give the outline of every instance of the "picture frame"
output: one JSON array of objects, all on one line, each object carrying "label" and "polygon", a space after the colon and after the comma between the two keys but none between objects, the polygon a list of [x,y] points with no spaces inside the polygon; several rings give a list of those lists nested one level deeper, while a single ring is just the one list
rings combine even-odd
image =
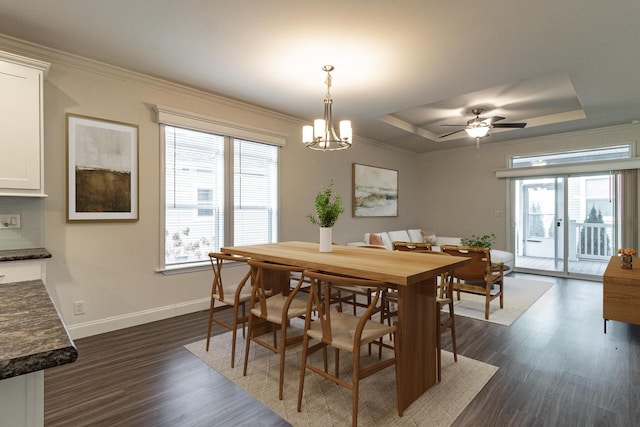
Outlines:
[{"label": "picture frame", "polygon": [[118,221],[136,221],[140,218],[138,214],[139,194],[138,148],[139,142],[139,129],[137,125],[74,114],[66,113],[67,205],[67,222]]},{"label": "picture frame", "polygon": [[377,167],[363,164],[353,163],[352,172],[352,217],[393,217],[398,216],[398,170]]}]

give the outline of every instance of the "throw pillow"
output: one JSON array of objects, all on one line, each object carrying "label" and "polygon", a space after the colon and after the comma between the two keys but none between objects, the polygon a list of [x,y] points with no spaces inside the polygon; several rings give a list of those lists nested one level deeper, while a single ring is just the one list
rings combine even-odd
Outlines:
[{"label": "throw pillow", "polygon": [[423,237],[423,241],[426,243],[429,243],[433,245],[436,245],[437,241],[436,232],[434,231],[422,231],[421,233]]},{"label": "throw pillow", "polygon": [[382,245],[384,244],[382,239],[380,235],[373,233],[371,233],[369,239],[369,244],[374,245]]}]

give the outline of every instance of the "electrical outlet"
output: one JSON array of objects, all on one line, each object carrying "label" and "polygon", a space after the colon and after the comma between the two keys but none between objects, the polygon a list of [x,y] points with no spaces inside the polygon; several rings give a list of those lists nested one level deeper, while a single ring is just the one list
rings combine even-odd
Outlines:
[{"label": "electrical outlet", "polygon": [[85,302],[83,301],[77,301],[75,302],[74,303],[74,315],[81,315],[85,314]]},{"label": "electrical outlet", "polygon": [[501,216],[502,218],[502,211],[500,210],[496,210],[494,213],[494,217],[500,218]]},{"label": "electrical outlet", "polygon": [[20,214],[0,214],[0,228],[5,229],[21,229],[20,220]]}]

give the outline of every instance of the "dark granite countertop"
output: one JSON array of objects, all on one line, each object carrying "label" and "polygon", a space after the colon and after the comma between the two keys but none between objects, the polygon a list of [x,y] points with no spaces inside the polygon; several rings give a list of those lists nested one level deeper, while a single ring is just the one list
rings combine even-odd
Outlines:
[{"label": "dark granite countertop", "polygon": [[0,262],[9,261],[16,261],[36,259],[44,259],[53,257],[46,249],[42,248],[34,248],[30,249],[4,250],[0,250]]},{"label": "dark granite countertop", "polygon": [[57,312],[42,281],[38,280],[0,284],[0,380],[25,374],[73,362],[78,358],[77,350]]}]

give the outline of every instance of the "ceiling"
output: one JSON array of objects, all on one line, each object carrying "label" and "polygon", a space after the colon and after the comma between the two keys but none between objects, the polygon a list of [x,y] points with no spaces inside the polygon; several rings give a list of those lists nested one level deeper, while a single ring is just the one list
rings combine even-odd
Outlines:
[{"label": "ceiling", "polygon": [[310,121],[321,116],[326,91],[323,64],[334,65],[332,90],[334,120],[351,119],[355,135],[420,153],[476,144],[464,131],[447,138],[438,137],[455,129],[441,124],[466,124],[474,107],[485,107],[484,116],[505,116],[503,123],[528,122],[525,129],[493,129],[482,144],[631,123],[640,119],[640,0],[560,0],[485,0],[481,2],[429,0],[270,0],[133,0],[0,0],[0,33],[20,39],[216,93]]}]

